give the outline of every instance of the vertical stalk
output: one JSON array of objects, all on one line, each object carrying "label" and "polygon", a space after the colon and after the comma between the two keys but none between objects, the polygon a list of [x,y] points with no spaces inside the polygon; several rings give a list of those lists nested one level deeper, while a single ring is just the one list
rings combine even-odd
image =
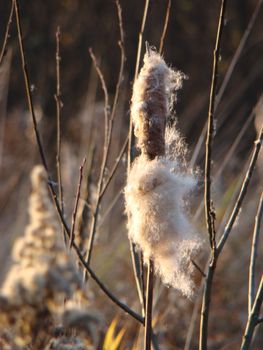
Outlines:
[{"label": "vertical stalk", "polygon": [[250,346],[252,340],[255,327],[258,325],[259,321],[259,316],[260,310],[263,300],[263,275],[260,283],[257,293],[254,304],[248,319],[244,335],[243,336],[241,347],[241,350],[247,350],[251,347]]},{"label": "vertical stalk", "polygon": [[146,296],[145,327],[144,350],[151,350],[152,327],[152,312],[153,292],[153,281],[154,265],[153,261],[149,258],[148,265],[147,283],[146,290]]},{"label": "vertical stalk", "polygon": [[261,223],[261,221],[263,213],[263,192],[262,192],[259,203],[257,213],[255,219],[255,223],[252,242],[251,254],[250,258],[249,275],[249,281],[248,302],[248,315],[250,315],[251,311],[252,310],[255,297],[255,276],[256,262],[258,246],[259,235]]},{"label": "vertical stalk", "polygon": [[[61,59],[60,52],[60,35],[61,37],[60,27],[57,27],[56,36],[56,92],[55,96],[56,106],[56,113],[57,133],[56,137],[57,149],[56,157],[57,179],[58,185],[59,201],[62,213],[64,214],[64,209],[63,188],[62,184],[61,165],[61,110],[62,106],[61,95],[60,72],[60,63]],[[63,234],[64,242],[66,245],[67,239],[66,234],[63,225],[61,225],[62,232]]]},{"label": "vertical stalk", "polygon": [[216,42],[214,51],[213,70],[211,84],[208,117],[207,135],[206,142],[205,169],[205,189],[204,196],[206,220],[211,249],[211,261],[208,270],[203,297],[202,306],[200,325],[199,350],[207,350],[208,328],[209,312],[213,279],[218,255],[216,242],[215,221],[215,212],[213,208],[211,196],[211,175],[212,153],[212,145],[214,129],[214,117],[215,103],[218,67],[220,52],[220,46],[223,28],[225,10],[226,6],[226,0],[222,0],[221,5],[217,33]]},{"label": "vertical stalk", "polygon": [[[134,243],[130,241],[130,247],[132,262],[134,273],[138,294],[142,308],[142,314],[145,314],[144,296],[143,283],[143,275],[144,271],[140,267],[140,253],[136,252]],[[134,80],[135,81],[138,75],[139,68],[141,55],[142,41],[144,31],[148,12],[149,4],[150,0],[145,0],[144,11],[140,30],[139,34],[138,43],[136,63],[135,71]],[[132,118],[130,118],[129,129],[128,151],[127,158],[127,172],[129,173],[134,156],[133,150],[134,140],[133,129]]]}]

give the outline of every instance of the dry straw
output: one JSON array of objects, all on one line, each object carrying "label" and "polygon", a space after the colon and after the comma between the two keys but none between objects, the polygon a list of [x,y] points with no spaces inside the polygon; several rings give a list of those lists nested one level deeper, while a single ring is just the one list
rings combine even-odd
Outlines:
[{"label": "dry straw", "polygon": [[185,158],[187,148],[175,125],[173,128],[166,127],[166,121],[175,98],[175,93],[182,85],[183,74],[168,67],[161,56],[150,49],[144,56],[144,64],[138,77],[134,84],[132,100],[131,112],[138,144],[142,154],[136,159],[128,176],[127,183],[125,190],[126,210],[129,218],[128,223],[129,237],[143,252],[145,259],[153,259],[156,273],[160,276],[164,283],[179,290],[187,297],[192,297],[194,292],[194,283],[192,279],[193,267],[191,259],[198,251],[202,243],[200,238],[187,214],[187,207],[186,200],[190,192],[196,188],[197,178],[193,170],[188,167]]}]

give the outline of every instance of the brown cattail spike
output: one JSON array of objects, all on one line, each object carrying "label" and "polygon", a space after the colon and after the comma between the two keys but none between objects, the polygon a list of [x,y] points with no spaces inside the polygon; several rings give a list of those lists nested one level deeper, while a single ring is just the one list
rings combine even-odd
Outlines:
[{"label": "brown cattail spike", "polygon": [[153,50],[148,49],[144,57],[144,64],[137,79],[134,84],[133,90],[131,110],[131,115],[135,128],[135,135],[138,140],[138,146],[143,154],[149,159],[153,159],[158,156],[165,155],[165,129],[167,117],[169,110],[169,106],[173,92],[180,89],[183,75],[179,72],[173,70],[168,67],[162,57]]}]

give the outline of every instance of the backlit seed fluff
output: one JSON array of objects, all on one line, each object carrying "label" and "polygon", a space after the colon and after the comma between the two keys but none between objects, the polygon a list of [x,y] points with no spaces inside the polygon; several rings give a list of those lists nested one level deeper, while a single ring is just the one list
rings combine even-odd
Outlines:
[{"label": "backlit seed fluff", "polygon": [[149,50],[144,57],[144,64],[137,79],[134,81],[131,109],[131,116],[134,126],[134,132],[137,139],[137,144],[143,154],[147,155],[150,159],[155,157],[156,152],[159,154],[164,152],[165,146],[164,140],[166,120],[168,114],[175,96],[175,91],[181,88],[184,76],[180,71],[175,71],[168,67],[162,57],[153,50]]},{"label": "backlit seed fluff", "polygon": [[[191,260],[198,252],[202,244],[202,240],[188,216],[187,199],[192,191],[197,187],[197,177],[194,171],[190,169],[186,161],[187,147],[176,127],[170,128],[166,127],[166,118],[169,111],[169,104],[172,99],[174,91],[181,87],[182,74],[171,70],[157,53],[151,51],[144,56],[144,64],[133,88],[131,112],[138,144],[141,149],[141,155],[136,158],[128,175],[125,191],[126,210],[128,217],[128,224],[129,238],[142,250],[145,260],[150,258],[154,261],[155,271],[161,278],[164,283],[179,290],[186,296],[190,298],[194,295],[194,284],[192,276],[194,268]],[[156,134],[159,138],[158,142],[148,133],[149,125],[157,128]],[[148,143],[153,140],[154,146]]]}]

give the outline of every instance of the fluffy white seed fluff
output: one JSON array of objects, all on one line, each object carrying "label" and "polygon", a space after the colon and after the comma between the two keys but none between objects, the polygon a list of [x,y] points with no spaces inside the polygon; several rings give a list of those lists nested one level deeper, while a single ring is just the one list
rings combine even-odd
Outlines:
[{"label": "fluffy white seed fluff", "polygon": [[[151,258],[154,262],[155,270],[164,283],[179,290],[186,296],[190,298],[194,295],[194,283],[192,277],[194,267],[191,261],[198,251],[202,242],[187,214],[187,198],[196,186],[197,180],[195,173],[189,167],[186,161],[187,147],[176,127],[166,128],[166,119],[174,94],[182,85],[182,73],[177,72],[168,67],[160,55],[151,50],[144,58],[144,65],[133,87],[131,114],[141,154],[134,162],[128,177],[125,191],[126,211],[128,215],[128,227],[130,239],[142,250],[145,260]],[[154,127],[158,128],[157,132],[153,131]],[[155,136],[160,139],[157,142]]]},{"label": "fluffy white seed fluff", "polygon": [[191,259],[197,252],[201,245],[201,241],[194,228],[187,217],[185,205],[186,196],[192,191],[196,184],[195,176],[189,173],[182,173],[176,163],[163,158],[155,159],[149,162],[144,156],[140,156],[135,161],[128,177],[127,185],[125,189],[126,207],[129,218],[129,236],[132,241],[137,244],[143,252],[145,258],[151,258],[154,260],[156,272],[159,274],[165,284],[172,286],[180,291],[188,297],[192,297],[194,286],[192,279],[193,267]]}]

